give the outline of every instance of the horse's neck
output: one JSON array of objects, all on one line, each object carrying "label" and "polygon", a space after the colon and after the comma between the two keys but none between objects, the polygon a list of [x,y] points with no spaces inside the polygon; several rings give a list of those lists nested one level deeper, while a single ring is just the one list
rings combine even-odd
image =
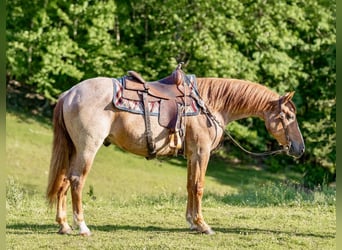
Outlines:
[{"label": "horse's neck", "polygon": [[[198,82],[201,94],[204,101],[219,120],[225,124],[226,124],[232,121],[250,117],[258,117],[264,120],[265,110],[265,106],[268,101],[275,100],[278,96],[278,95],[265,87],[259,84],[241,80],[217,78],[199,78]],[[249,94],[257,92],[258,90],[262,94]]]},{"label": "horse's neck", "polygon": [[[257,117],[263,120],[265,119],[265,115],[263,111],[257,111],[249,112],[243,111],[245,112],[240,112],[237,110],[236,110],[233,112],[232,112],[228,110],[217,110],[213,111],[213,113],[218,119],[222,123],[226,125],[231,122],[234,121],[250,117]],[[210,106],[209,109],[211,109]]]},{"label": "horse's neck", "polygon": [[[227,117],[225,121],[224,120],[225,124],[226,124],[230,122],[246,118],[251,117],[258,117],[263,120],[264,120],[264,113],[262,112],[252,112],[250,113],[226,113],[228,115],[226,115]],[[225,113],[224,110],[222,113]]]}]

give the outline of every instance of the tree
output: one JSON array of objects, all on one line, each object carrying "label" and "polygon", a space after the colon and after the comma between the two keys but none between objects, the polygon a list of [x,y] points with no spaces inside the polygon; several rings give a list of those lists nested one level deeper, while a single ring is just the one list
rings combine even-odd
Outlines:
[{"label": "tree", "polygon": [[109,31],[114,30],[114,17],[115,5],[113,1],[102,1],[92,5],[92,1],[88,0],[79,1],[75,4],[65,1],[45,1],[42,6],[39,1],[30,2],[18,0],[7,3],[7,38],[8,42],[7,59],[7,69],[8,75],[22,82],[36,86],[38,92],[43,94],[48,99],[55,100],[60,92],[69,88],[82,79],[96,75],[123,74],[122,70],[118,67],[121,56],[120,50],[116,48],[115,41]]}]

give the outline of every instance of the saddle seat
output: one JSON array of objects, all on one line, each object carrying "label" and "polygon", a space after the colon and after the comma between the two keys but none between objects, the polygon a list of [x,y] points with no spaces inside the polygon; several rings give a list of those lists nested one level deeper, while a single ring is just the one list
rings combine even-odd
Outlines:
[{"label": "saddle seat", "polygon": [[[128,75],[125,80],[125,88],[130,90],[134,90],[138,92],[147,91],[150,96],[157,98],[168,100],[175,100],[179,97],[189,96],[191,91],[188,85],[183,85],[184,79],[184,75],[182,71],[178,68],[173,71],[171,75],[162,79],[155,81],[147,82],[142,78],[140,74],[134,71],[128,71]],[[131,98],[136,99],[137,97],[133,98],[131,95]]]}]

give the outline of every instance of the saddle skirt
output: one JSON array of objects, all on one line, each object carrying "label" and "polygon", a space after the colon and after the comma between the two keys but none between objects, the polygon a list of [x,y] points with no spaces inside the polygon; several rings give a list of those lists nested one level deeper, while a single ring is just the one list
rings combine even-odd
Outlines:
[{"label": "saddle skirt", "polygon": [[[158,116],[160,125],[169,129],[175,129],[178,115],[185,116],[195,116],[199,114],[200,108],[197,102],[192,96],[198,97],[197,84],[195,75],[186,75],[185,79],[186,89],[189,93],[185,92],[183,96],[171,94],[172,98],[165,92],[165,94],[160,94],[158,90],[164,86],[160,85],[157,86],[158,94],[154,94],[155,89],[152,89],[150,94],[148,91],[148,102],[149,114],[152,116]],[[142,98],[142,93],[144,90],[142,84],[131,80],[128,76],[125,76],[120,78],[113,78],[114,91],[113,102],[114,105],[117,109],[137,114],[144,115],[144,106]],[[164,91],[167,91],[166,86]]]}]

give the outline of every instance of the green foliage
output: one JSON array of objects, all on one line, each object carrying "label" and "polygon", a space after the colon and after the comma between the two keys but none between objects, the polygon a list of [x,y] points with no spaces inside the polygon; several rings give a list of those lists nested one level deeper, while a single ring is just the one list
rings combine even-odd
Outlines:
[{"label": "green foliage", "polygon": [[12,177],[8,177],[6,181],[6,208],[9,209],[14,209],[22,207],[23,204],[25,199],[27,199],[27,194],[21,184],[16,180]]},{"label": "green foliage", "polygon": [[298,206],[317,205],[328,206],[336,204],[336,188],[325,187],[321,188],[318,186],[312,190],[306,189],[292,183],[274,183],[268,182],[252,189],[250,189],[238,194],[228,195],[222,199],[226,202],[236,205],[244,205],[261,207],[268,206]]},{"label": "green foliage", "polygon": [[92,5],[90,1],[79,1],[75,4],[64,1],[49,1],[43,5],[27,3],[21,0],[12,2],[7,5],[7,21],[8,25],[7,36],[8,43],[7,58],[7,72],[10,77],[15,78],[19,81],[36,86],[38,92],[44,94],[46,98],[54,100],[60,92],[69,88],[82,79],[99,75],[122,74],[122,70],[116,68],[116,59],[121,57],[122,52],[118,52],[114,45],[115,41],[111,39],[109,31],[114,28],[114,1],[107,1]]},{"label": "green foliage", "polygon": [[95,197],[94,189],[93,185],[90,185],[89,188],[89,192],[88,190],[87,194],[89,197],[90,198],[94,200],[96,200],[96,195]]},{"label": "green foliage", "polygon": [[[287,160],[286,165],[299,164],[303,173],[310,173],[306,169],[311,165],[323,167],[323,175],[334,175],[336,171],[336,100],[335,96],[336,66],[336,1],[320,0],[263,1],[239,0],[160,1],[153,0],[139,1],[121,1],[107,0],[101,1],[81,0],[76,3],[56,0],[42,2],[36,0],[29,2],[21,0],[12,0],[7,3],[7,73],[10,78],[33,86],[51,100],[55,100],[60,92],[84,79],[101,75],[116,77],[124,75],[128,69],[139,71],[148,81],[163,77],[171,72],[179,61],[184,61],[186,72],[202,76],[241,78],[262,83],[283,95],[287,91],[296,90],[294,100],[298,108],[298,119],[306,145],[306,155],[299,161]],[[273,144],[272,139],[267,134],[262,123],[247,121],[233,126],[233,131],[248,147],[261,149]],[[278,163],[272,162],[275,169],[281,169],[284,163],[282,157]],[[309,176],[304,179],[320,183],[321,178]]]}]

